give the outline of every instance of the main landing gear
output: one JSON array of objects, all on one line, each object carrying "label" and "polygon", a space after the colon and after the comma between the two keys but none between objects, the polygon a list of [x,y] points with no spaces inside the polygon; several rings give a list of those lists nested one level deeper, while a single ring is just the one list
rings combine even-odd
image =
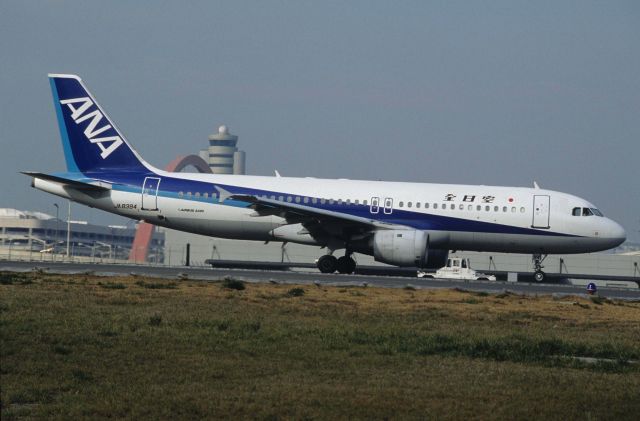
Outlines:
[{"label": "main landing gear", "polygon": [[354,259],[349,255],[352,253],[346,253],[345,256],[338,258],[332,255],[325,255],[320,257],[317,262],[317,266],[319,270],[323,273],[332,273],[336,271],[342,274],[350,274],[354,273],[356,267],[356,263]]},{"label": "main landing gear", "polygon": [[545,267],[541,263],[546,259],[547,255],[537,254],[532,255],[532,260],[534,267],[534,280],[537,282],[544,282],[546,279],[546,274],[541,269]]}]

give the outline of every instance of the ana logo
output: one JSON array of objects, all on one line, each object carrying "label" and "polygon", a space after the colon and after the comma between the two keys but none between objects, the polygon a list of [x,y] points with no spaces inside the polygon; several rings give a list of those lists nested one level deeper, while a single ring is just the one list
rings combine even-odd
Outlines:
[{"label": "ana logo", "polygon": [[123,142],[120,136],[96,137],[113,127],[108,123],[98,129],[98,126],[103,119],[103,115],[98,108],[89,113],[86,113],[93,104],[92,100],[87,97],[61,100],[60,103],[67,106],[71,112],[72,119],[78,124],[87,120],[91,120],[84,130],[84,134],[91,143],[97,144],[101,151],[101,156],[104,160],[119,147]]}]

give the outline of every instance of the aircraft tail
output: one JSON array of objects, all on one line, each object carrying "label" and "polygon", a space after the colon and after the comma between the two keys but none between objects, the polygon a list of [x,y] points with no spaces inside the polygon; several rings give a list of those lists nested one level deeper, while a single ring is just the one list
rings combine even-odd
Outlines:
[{"label": "aircraft tail", "polygon": [[77,75],[49,74],[49,78],[68,171],[86,173],[118,170],[136,172],[148,172],[153,171],[153,167],[146,163],[128,143],[115,125],[96,101]]}]

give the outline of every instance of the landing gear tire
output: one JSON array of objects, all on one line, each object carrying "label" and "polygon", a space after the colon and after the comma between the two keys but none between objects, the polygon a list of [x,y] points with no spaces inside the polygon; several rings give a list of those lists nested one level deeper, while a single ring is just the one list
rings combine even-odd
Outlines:
[{"label": "landing gear tire", "polygon": [[539,283],[546,281],[546,274],[542,270],[544,267],[542,263],[548,255],[534,254],[532,257],[534,268],[534,280]]},{"label": "landing gear tire", "polygon": [[342,274],[350,274],[354,273],[356,267],[356,263],[354,259],[347,256],[343,256],[337,259],[337,271]]},{"label": "landing gear tire", "polygon": [[331,255],[324,255],[319,258],[317,262],[317,266],[321,273],[332,273],[336,271],[338,264],[338,259]]}]

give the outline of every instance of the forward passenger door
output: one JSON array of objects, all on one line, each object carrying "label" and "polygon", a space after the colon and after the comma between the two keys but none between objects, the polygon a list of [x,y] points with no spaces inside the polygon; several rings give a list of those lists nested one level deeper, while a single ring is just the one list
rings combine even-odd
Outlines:
[{"label": "forward passenger door", "polygon": [[550,228],[550,195],[534,195],[533,210],[533,215],[532,228],[541,228],[546,229]]}]

